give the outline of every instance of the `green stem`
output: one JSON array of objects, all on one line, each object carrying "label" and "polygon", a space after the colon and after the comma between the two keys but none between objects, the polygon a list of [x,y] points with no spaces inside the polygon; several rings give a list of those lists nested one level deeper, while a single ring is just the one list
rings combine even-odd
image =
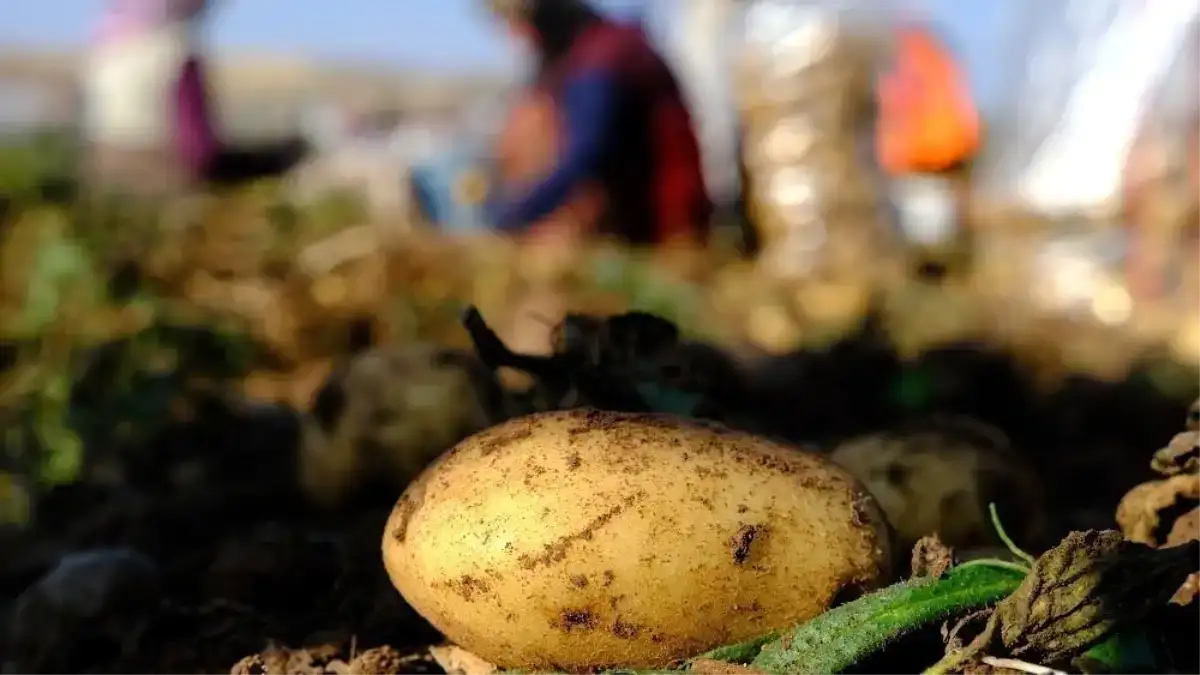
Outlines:
[{"label": "green stem", "polygon": [[975,566],[984,566],[1010,570],[1025,576],[1031,570],[1023,564],[997,559],[979,559],[965,562],[958,565],[953,569],[958,570]]},{"label": "green stem", "polygon": [[1023,561],[1031,568],[1035,563],[1035,557],[1018,547],[1007,533],[999,517],[998,511],[994,502],[990,502],[988,506],[991,521],[998,536],[1011,553]]},{"label": "green stem", "polygon": [[829,611],[787,632],[779,640],[766,644],[750,666],[767,673],[838,673],[901,637],[925,625],[994,603],[1015,591],[1025,574],[1006,565],[978,563],[953,569],[941,580],[917,579],[896,584]]},{"label": "green stem", "polygon": [[745,642],[719,647],[699,655],[695,659],[707,659],[739,664],[750,663],[760,652],[763,646],[781,637],[777,631]]}]

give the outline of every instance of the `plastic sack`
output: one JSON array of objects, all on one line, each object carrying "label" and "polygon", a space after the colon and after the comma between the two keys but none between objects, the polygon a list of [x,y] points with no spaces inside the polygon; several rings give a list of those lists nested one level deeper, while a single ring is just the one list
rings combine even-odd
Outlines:
[{"label": "plastic sack", "polygon": [[[1052,219],[1116,220],[1120,215],[1126,178],[1126,161],[1141,132],[1156,127],[1181,146],[1186,135],[1182,120],[1194,115],[1200,106],[1195,91],[1194,55],[1200,0],[1145,2],[1125,0],[1066,0],[1056,3],[1011,3],[1009,11],[1018,13],[1011,23],[1015,40],[1003,50],[1003,58],[1021,66],[1004,85],[1004,103],[990,111],[990,131],[984,156],[974,173],[979,201],[998,210],[1024,212]],[[1166,107],[1155,104],[1156,92],[1175,90],[1167,81],[1177,78],[1192,95],[1177,91]]]},{"label": "plastic sack", "polygon": [[[746,5],[742,38],[736,61],[739,104],[743,128],[743,158],[748,182],[746,198],[762,247],[762,263],[778,276],[841,275],[835,268],[862,267],[861,260],[872,256],[882,231],[886,196],[871,154],[872,81],[888,16],[885,6],[865,0],[754,0]],[[833,263],[833,257],[846,262],[858,258],[858,265]],[[829,254],[832,248],[842,250],[836,257]]]},{"label": "plastic sack", "polygon": [[670,17],[667,26],[666,44],[694,120],[701,147],[705,179],[709,195],[717,205],[728,205],[736,201],[740,185],[737,167],[738,145],[738,124],[732,86],[731,51],[738,36],[736,30],[742,7],[736,0],[674,0],[665,4]]}]

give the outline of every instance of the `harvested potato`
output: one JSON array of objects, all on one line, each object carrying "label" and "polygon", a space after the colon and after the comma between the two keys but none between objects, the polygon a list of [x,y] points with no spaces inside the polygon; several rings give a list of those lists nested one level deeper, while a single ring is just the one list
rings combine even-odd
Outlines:
[{"label": "harvested potato", "polygon": [[431,461],[466,437],[503,417],[501,392],[490,372],[470,354],[423,344],[414,344],[401,347],[374,349],[358,356],[345,367],[333,373],[316,396],[311,413],[303,416],[299,474],[306,493],[317,503],[333,507],[366,482],[389,484],[399,491]]},{"label": "harvested potato", "polygon": [[412,606],[458,645],[501,667],[579,672],[611,666],[658,667],[718,645],[744,640],[809,619],[839,601],[890,581],[890,530],[877,504],[850,475],[821,457],[712,424],[663,415],[603,412],[587,408],[538,414],[513,420],[470,437],[435,463],[410,486],[394,508],[383,538],[383,559],[393,583]]},{"label": "harvested potato", "polygon": [[945,419],[936,424],[874,434],[846,441],[834,450],[831,458],[858,478],[878,500],[896,532],[896,549],[905,552],[924,535],[937,534],[942,541],[956,549],[968,549],[998,544],[988,511],[989,502],[996,503],[1007,531],[1022,545],[1034,547],[1044,532],[1041,485],[1036,473],[1009,448],[1003,435],[989,427],[965,420]]}]

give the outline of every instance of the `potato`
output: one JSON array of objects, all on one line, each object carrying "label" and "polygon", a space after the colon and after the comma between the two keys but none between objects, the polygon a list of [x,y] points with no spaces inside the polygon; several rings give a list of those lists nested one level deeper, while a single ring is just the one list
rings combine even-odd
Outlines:
[{"label": "potato", "polygon": [[402,346],[376,348],[358,355],[344,367],[333,372],[317,394],[311,411],[301,417],[302,441],[299,454],[298,479],[306,494],[316,503],[329,507],[341,505],[367,484],[383,484],[399,491],[432,460],[466,437],[505,416],[500,389],[490,373],[472,354],[416,343]]},{"label": "potato", "polygon": [[922,536],[935,533],[949,546],[966,549],[999,544],[987,510],[989,502],[995,502],[1007,531],[1021,545],[1036,550],[1045,531],[1041,479],[1021,457],[1007,447],[1006,437],[987,426],[964,420],[948,419],[939,424],[897,430],[850,439],[836,448],[830,457],[862,481],[879,502],[896,532],[896,551],[904,553]]},{"label": "potato", "polygon": [[807,620],[840,601],[889,582],[890,530],[880,508],[856,480],[826,459],[717,425],[668,416],[577,409],[539,414],[510,421],[468,438],[426,470],[404,493],[392,512],[382,543],[385,565],[393,583],[411,605],[455,643],[502,667],[580,672],[611,666],[658,667],[718,645],[744,640]]}]

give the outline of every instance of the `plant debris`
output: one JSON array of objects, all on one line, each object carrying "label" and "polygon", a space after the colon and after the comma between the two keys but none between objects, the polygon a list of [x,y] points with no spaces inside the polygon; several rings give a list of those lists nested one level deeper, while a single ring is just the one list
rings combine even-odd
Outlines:
[{"label": "plant debris", "polygon": [[911,570],[911,577],[916,578],[926,577],[936,579],[942,578],[953,565],[954,561],[953,550],[945,546],[936,533],[921,538],[916,543],[912,551]]},{"label": "plant debris", "polygon": [[[1176,435],[1168,445],[1154,454],[1151,467],[1164,478],[1136,486],[1123,497],[1117,509],[1116,519],[1124,535],[1130,540],[1152,546],[1177,547],[1200,538],[1200,432],[1197,428],[1197,417],[1200,412],[1200,399],[1190,406],[1186,425],[1188,430]],[[1179,605],[1189,605],[1195,602],[1200,589],[1200,571],[1189,576],[1171,600]]]},{"label": "plant debris", "polygon": [[1178,587],[1179,581],[1200,563],[1200,544],[1181,548],[1156,550],[1127,540],[1117,531],[1071,533],[1062,543],[1039,558],[1021,588],[999,604],[996,610],[1002,642],[1015,657],[1034,657],[1038,662],[1059,663],[1100,642],[1123,626],[1136,625],[1155,609],[1166,603]]},{"label": "plant debris", "polygon": [[1064,541],[1040,557],[1018,589],[998,604],[985,629],[965,648],[951,654],[928,672],[949,672],[984,651],[997,638],[1011,656],[1051,665],[1068,662],[1124,627],[1135,627],[1168,602],[1183,578],[1200,563],[1200,543],[1168,549],[1156,549],[1126,540],[1118,531],[1072,532]]},{"label": "plant debris", "polygon": [[1177,434],[1166,447],[1155,453],[1150,466],[1157,472],[1165,476],[1170,476],[1185,473],[1195,474],[1200,471],[1200,432],[1192,430]]},{"label": "plant debris", "polygon": [[682,341],[676,324],[645,312],[627,312],[602,319],[569,313],[552,331],[553,353],[548,356],[521,354],[509,350],[483,319],[478,309],[470,306],[462,319],[481,361],[494,370],[507,367],[533,375],[535,387],[527,394],[527,411],[587,406],[626,412],[662,412],[719,420],[724,409],[720,401],[737,400],[737,381],[719,375],[733,367],[696,345]]}]

